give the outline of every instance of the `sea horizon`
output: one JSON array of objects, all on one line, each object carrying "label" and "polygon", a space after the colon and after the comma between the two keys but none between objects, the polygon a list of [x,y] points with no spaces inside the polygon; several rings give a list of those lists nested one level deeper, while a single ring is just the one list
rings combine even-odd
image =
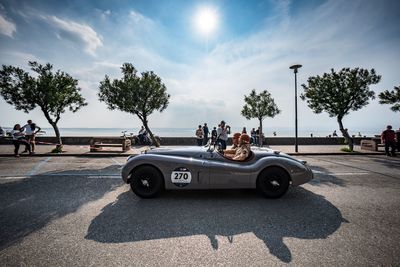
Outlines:
[{"label": "sea horizon", "polygon": [[[129,134],[137,135],[140,128],[121,128],[105,127],[101,128],[81,127],[60,127],[59,129],[62,137],[75,136],[121,136],[123,131],[126,131],[126,135],[131,135]],[[170,128],[156,127],[154,128],[150,128],[153,134],[163,137],[195,137],[195,132],[196,128]],[[298,128],[298,137],[311,137],[311,133],[313,137],[327,137],[332,136],[334,129],[339,137],[342,135],[339,129],[315,128]],[[268,127],[263,129],[264,135],[267,137],[274,137],[274,132],[276,133],[276,137],[295,137],[295,132],[294,127],[278,127],[270,128]],[[350,135],[366,137],[370,137],[381,133],[382,129],[374,128],[358,128],[360,129],[349,130]],[[55,136],[54,128],[41,128],[46,133],[40,133],[39,136]],[[231,134],[238,132],[242,132],[243,127],[232,127]],[[4,130],[11,130],[11,127],[3,127]],[[248,135],[252,129],[246,127]],[[211,133],[212,128],[209,128]]]}]

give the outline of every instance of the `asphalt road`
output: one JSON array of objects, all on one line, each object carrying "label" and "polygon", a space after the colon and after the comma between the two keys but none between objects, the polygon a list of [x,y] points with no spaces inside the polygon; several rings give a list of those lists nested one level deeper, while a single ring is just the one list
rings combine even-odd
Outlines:
[{"label": "asphalt road", "polygon": [[214,266],[218,265],[243,266],[299,265],[304,266],[381,266],[400,265],[400,158],[388,158],[381,156],[314,156],[301,158],[308,161],[315,173],[315,179],[306,185],[291,189],[283,198],[276,200],[263,199],[253,190],[196,191],[166,192],[159,199],[141,200],[131,192],[129,186],[122,182],[119,174],[124,158],[78,158],[72,157],[18,158],[0,158],[0,266],[191,266]]}]

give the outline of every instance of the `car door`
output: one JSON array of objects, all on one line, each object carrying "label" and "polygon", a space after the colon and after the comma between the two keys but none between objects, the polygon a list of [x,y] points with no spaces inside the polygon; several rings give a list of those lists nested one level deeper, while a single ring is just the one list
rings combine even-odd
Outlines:
[{"label": "car door", "polygon": [[209,155],[211,156],[206,163],[209,170],[209,182],[211,188],[219,189],[242,188],[248,188],[249,186],[250,175],[248,165],[244,163],[223,159],[216,151]]},{"label": "car door", "polygon": [[207,166],[207,162],[203,157],[199,158],[195,157],[193,158],[189,158],[178,161],[179,162],[170,163],[164,168],[165,172],[165,176],[168,180],[166,184],[167,189],[206,189],[210,187],[209,182],[209,170]]}]

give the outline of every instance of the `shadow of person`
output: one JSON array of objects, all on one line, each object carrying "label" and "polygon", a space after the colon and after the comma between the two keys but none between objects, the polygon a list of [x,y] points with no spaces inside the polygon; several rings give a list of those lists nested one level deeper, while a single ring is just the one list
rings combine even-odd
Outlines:
[{"label": "shadow of person", "polygon": [[98,179],[88,179],[86,175],[91,173],[100,174],[114,173],[119,172],[119,165],[113,165],[100,169],[72,170],[53,172],[55,171],[29,177],[25,179],[17,180],[9,182],[2,182],[0,185],[0,224],[1,228],[0,235],[0,250],[4,249],[32,233],[39,230],[52,221],[63,216],[76,211],[83,205],[89,202],[102,198],[106,193],[123,184],[122,179],[101,179],[100,183]]},{"label": "shadow of person", "polygon": [[126,192],[119,195],[116,201],[105,206],[97,217],[92,220],[85,238],[91,240],[107,243],[115,243],[139,241],[198,235],[206,235],[210,240],[211,245],[214,249],[218,250],[218,241],[215,236],[226,236],[229,242],[234,243],[234,236],[243,233],[253,233],[265,243],[271,253],[284,262],[289,263],[292,258],[291,251],[283,242],[283,237],[292,237],[304,239],[317,239],[326,238],[337,230],[344,221],[339,210],[323,197],[300,187],[289,191],[287,195],[277,200],[270,200],[261,198],[252,190],[204,191],[172,191],[164,193],[160,198],[143,200],[139,199],[130,192]]}]

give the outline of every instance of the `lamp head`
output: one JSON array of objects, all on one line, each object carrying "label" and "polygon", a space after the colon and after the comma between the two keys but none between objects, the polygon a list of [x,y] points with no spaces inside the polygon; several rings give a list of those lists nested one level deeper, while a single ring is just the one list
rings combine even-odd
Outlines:
[{"label": "lamp head", "polygon": [[294,70],[294,74],[295,73],[299,72],[297,70],[303,66],[299,64],[296,64],[289,67],[289,68]]}]

